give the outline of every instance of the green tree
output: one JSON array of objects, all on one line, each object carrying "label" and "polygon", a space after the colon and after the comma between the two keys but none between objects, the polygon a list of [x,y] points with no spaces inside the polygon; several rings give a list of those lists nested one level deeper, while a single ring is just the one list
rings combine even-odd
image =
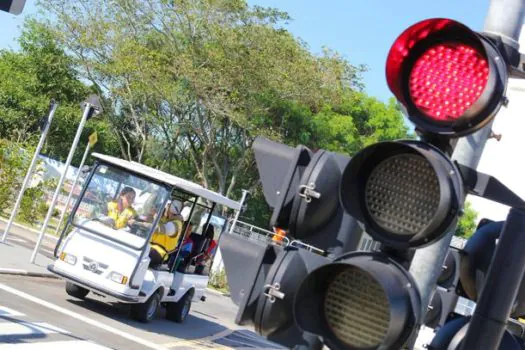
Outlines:
[{"label": "green tree", "polygon": [[22,181],[29,166],[30,162],[29,154],[23,148],[23,144],[0,139],[0,214],[10,207],[10,206],[21,187]]},{"label": "green tree", "polygon": [[469,201],[465,202],[464,212],[459,221],[457,227],[455,234],[457,236],[468,239],[474,232],[477,226],[476,221],[478,216],[478,212],[474,209]]},{"label": "green tree", "polygon": [[[91,89],[80,81],[71,59],[57,43],[50,31],[32,19],[25,23],[22,34],[18,40],[20,44],[20,52],[0,51],[0,138],[29,143],[35,145],[40,135],[40,128],[42,120],[48,113],[50,100],[54,99],[59,103],[43,153],[51,157],[62,160],[66,158],[80,119],[81,113],[80,103],[89,95]],[[112,153],[118,149],[118,144],[110,129],[110,124],[105,120],[94,120],[89,121],[82,138],[81,147],[87,143],[87,138],[90,133],[96,130],[99,134],[100,144],[96,146]],[[78,151],[73,164],[79,164],[82,153]]]},{"label": "green tree", "polygon": [[[49,0],[39,2],[46,18],[39,21],[68,54],[81,78],[91,83],[94,90],[104,93],[105,109],[111,111],[105,118],[117,139],[121,157],[142,162],[190,179],[228,196],[239,196],[241,187],[261,194],[251,146],[255,136],[264,135],[291,145],[302,143],[313,148],[322,148],[352,154],[362,147],[375,141],[408,136],[402,116],[393,103],[385,104],[364,94],[361,74],[366,68],[351,64],[337,53],[327,49],[319,55],[313,55],[305,43],[292,36],[284,27],[290,16],[276,9],[248,6],[246,0],[173,0]],[[263,208],[262,196],[256,195],[251,199],[259,201],[252,208]]]}]

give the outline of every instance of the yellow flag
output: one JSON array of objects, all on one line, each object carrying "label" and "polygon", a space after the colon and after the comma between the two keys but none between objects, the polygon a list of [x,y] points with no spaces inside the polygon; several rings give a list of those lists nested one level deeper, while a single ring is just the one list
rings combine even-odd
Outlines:
[{"label": "yellow flag", "polygon": [[97,143],[98,139],[97,132],[95,132],[89,136],[89,145],[92,147]]}]

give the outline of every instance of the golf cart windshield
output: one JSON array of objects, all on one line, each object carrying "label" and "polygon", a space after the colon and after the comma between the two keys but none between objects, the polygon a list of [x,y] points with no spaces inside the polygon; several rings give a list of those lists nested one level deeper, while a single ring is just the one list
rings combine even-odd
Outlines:
[{"label": "golf cart windshield", "polygon": [[137,249],[141,249],[144,245],[165,204],[169,193],[167,188],[147,179],[125,171],[119,168],[104,164],[98,165],[93,174],[81,199],[79,206],[73,214],[73,225],[88,231],[120,242]]}]

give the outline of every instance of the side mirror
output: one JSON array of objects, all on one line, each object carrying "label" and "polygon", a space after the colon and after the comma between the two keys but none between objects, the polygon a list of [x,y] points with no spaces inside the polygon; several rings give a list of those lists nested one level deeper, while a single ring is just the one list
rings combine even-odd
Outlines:
[{"label": "side mirror", "polygon": [[11,13],[17,15],[21,14],[24,8],[26,0],[2,0],[4,1],[0,1],[0,11],[3,11]]}]

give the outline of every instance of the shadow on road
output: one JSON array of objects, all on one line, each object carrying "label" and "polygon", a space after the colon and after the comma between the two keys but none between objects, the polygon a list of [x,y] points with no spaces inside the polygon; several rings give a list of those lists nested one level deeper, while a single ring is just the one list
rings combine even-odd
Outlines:
[{"label": "shadow on road", "polygon": [[109,303],[94,299],[86,298],[86,300],[78,300],[70,298],[68,302],[78,306],[100,314],[112,319],[128,325],[145,331],[174,337],[186,340],[198,339],[222,332],[228,328],[216,323],[196,316],[197,312],[191,311],[187,318],[182,324],[169,321],[165,319],[165,309],[161,307],[157,315],[156,319],[148,323],[143,323],[135,321],[129,318],[130,309],[130,305],[118,303]]}]

